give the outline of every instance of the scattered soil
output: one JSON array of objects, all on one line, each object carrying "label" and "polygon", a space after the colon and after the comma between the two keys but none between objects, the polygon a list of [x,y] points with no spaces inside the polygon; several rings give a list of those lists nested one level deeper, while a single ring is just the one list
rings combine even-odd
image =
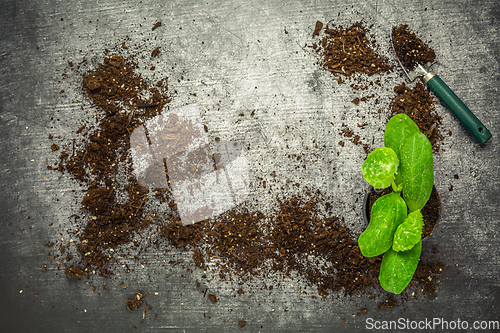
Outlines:
[{"label": "scattered soil", "polygon": [[364,308],[360,310],[356,315],[356,316],[360,316],[368,312],[368,309]]},{"label": "scattered soil", "polygon": [[436,113],[434,105],[435,101],[431,95],[429,90],[424,84],[417,82],[413,88],[407,86],[403,83],[394,87],[394,91],[397,95],[393,99],[390,104],[391,113],[390,116],[403,113],[409,116],[419,127],[421,132],[427,136],[431,143],[433,148],[433,151],[436,152],[440,150],[440,144],[443,139],[443,136],[440,131],[442,118]]},{"label": "scattered soil", "polygon": [[193,256],[193,260],[198,267],[203,268],[205,267],[205,262],[202,253],[198,251],[194,251]]},{"label": "scattered soil", "polygon": [[419,39],[415,33],[409,30],[408,25],[400,25],[400,26],[392,28],[392,42],[397,56],[403,65],[409,70],[413,70],[417,64],[425,64],[434,62],[435,58],[435,51],[428,46],[420,39]]},{"label": "scattered soil", "polygon": [[[170,240],[187,233],[198,233],[206,237],[196,237],[197,242],[176,242],[177,246],[182,245],[186,250],[193,249],[196,257],[195,262],[201,262],[201,252],[205,252],[208,262],[215,257],[218,261],[220,269],[219,277],[225,279],[228,272],[240,281],[247,281],[259,276],[280,275],[288,276],[297,275],[306,281],[308,285],[317,288],[319,294],[324,296],[331,292],[343,291],[347,295],[353,295],[370,287],[377,287],[377,277],[381,258],[366,258],[362,256],[357,245],[356,239],[338,217],[322,218],[315,216],[323,199],[317,194],[305,202],[297,198],[281,199],[279,212],[272,216],[264,216],[260,211],[251,211],[243,205],[238,207],[193,230],[193,225],[186,226],[176,224],[176,235],[170,234]],[[236,292],[243,295],[244,291],[241,289]]]},{"label": "scattered soil", "polygon": [[[119,165],[129,161],[130,135],[136,127],[149,118],[156,116],[166,103],[170,101],[166,94],[167,86],[164,79],[151,85],[136,72],[137,65],[130,56],[126,58],[119,55],[104,56],[103,63],[98,65],[96,69],[82,73],[82,92],[96,110],[98,118],[95,128],[90,127],[82,134],[85,124],[76,131],[82,142],[80,148],[75,148],[75,144],[65,147],[60,154],[56,170],[68,173],[86,188],[81,204],[83,209],[88,212],[88,219],[82,221],[82,227],[76,247],[79,254],[80,261],[65,271],[69,277],[79,277],[86,274],[80,273],[97,271],[100,275],[106,277],[114,273],[108,266],[113,260],[113,250],[122,245],[133,242],[134,235],[150,225],[152,221],[143,211],[146,203],[148,190],[137,183],[130,167],[126,169],[128,183],[121,187],[115,180],[119,170]],[[155,106],[140,108],[136,106],[155,102]],[[78,258],[69,257],[73,262]]]},{"label": "scattered soil", "polygon": [[241,327],[247,326],[246,325],[246,321],[238,321],[238,326]]},{"label": "scattered soil", "polygon": [[[373,35],[366,37],[370,30],[364,26],[362,22],[358,22],[347,28],[334,26],[330,28],[327,26],[319,48],[314,43],[313,48],[317,48],[317,52],[323,57],[321,64],[326,70],[331,72],[336,77],[345,76],[350,77],[356,73],[370,75],[391,72],[392,67],[386,58],[377,54]],[[319,26],[317,22],[314,34],[316,33]]]},{"label": "scattered soil", "polygon": [[378,309],[391,308],[395,307],[398,303],[398,301],[393,298],[395,297],[391,296],[385,301],[377,305]]},{"label": "scattered soil", "polygon": [[[434,256],[430,256],[430,258],[427,258],[424,263],[422,257],[419,263],[412,281],[416,285],[416,289],[422,292],[430,298],[436,297],[436,290],[437,286],[440,282],[439,276],[443,269],[444,265]],[[437,250],[433,248],[433,253],[437,252]]]},{"label": "scattered soil", "polygon": [[423,237],[430,236],[440,216],[441,206],[440,198],[435,186],[433,187],[430,198],[426,204],[421,211],[423,218],[425,222],[423,230]]},{"label": "scattered soil", "polygon": [[[360,136],[354,133],[347,125],[343,123],[339,134],[347,138],[356,145],[361,145],[366,153],[368,154],[369,153],[373,150],[369,144],[364,143],[360,140]],[[344,147],[345,143],[346,142],[340,141],[339,144],[340,146]],[[358,127],[362,127],[363,126],[358,123]]]},{"label": "scattered soil", "polygon": [[234,209],[224,214],[222,218],[218,218],[208,232],[208,240],[209,248],[206,254],[225,259],[228,266],[233,268],[235,272],[244,273],[251,273],[261,266],[262,262],[270,257],[271,253],[265,238],[261,223],[265,217],[260,211],[250,212],[244,206],[238,210]]}]

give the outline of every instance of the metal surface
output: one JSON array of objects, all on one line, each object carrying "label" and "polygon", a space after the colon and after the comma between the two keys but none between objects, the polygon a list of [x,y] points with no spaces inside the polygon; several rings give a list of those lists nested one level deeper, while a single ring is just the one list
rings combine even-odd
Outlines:
[{"label": "metal surface", "polygon": [[[46,254],[58,249],[45,247],[43,242],[69,240],[73,225],[69,217],[79,209],[83,191],[72,179],[46,169],[57,158],[50,150],[49,133],[62,143],[74,137],[82,119],[92,119],[93,112],[79,92],[77,80],[64,79],[68,60],[77,63],[85,56],[98,62],[105,48],[130,38],[130,44],[143,44],[149,53],[157,46],[163,47],[155,72],[158,77],[169,77],[169,91],[175,91],[170,108],[196,103],[202,107],[201,117],[209,124],[210,135],[247,142],[252,148],[245,152],[253,180],[262,178],[272,185],[270,173],[274,171],[280,183],[263,191],[256,181],[251,186],[252,195],[258,197],[265,213],[288,180],[314,186],[329,196],[334,212],[344,217],[346,224],[359,233],[363,227],[362,202],[367,186],[361,176],[361,165],[366,155],[363,148],[338,135],[345,123],[365,142],[375,147],[383,145],[383,130],[393,87],[405,81],[397,71],[381,77],[382,87],[372,87],[380,103],[351,104],[352,99],[365,95],[346,84],[339,85],[328,72],[319,68],[317,54],[308,46],[319,41],[312,37],[316,20],[344,26],[364,18],[380,46],[379,52],[391,58],[389,28],[404,22],[431,42],[441,62],[434,65],[455,92],[468,104],[495,134],[500,132],[499,96],[500,70],[500,6],[498,0],[476,1],[461,0],[357,1],[189,1],[5,1],[0,7],[0,136],[2,140],[0,250],[0,315],[3,332],[157,332],[161,331],[210,332],[237,330],[256,332],[350,332],[365,328],[368,320],[466,320],[471,328],[475,320],[500,320],[500,244],[500,150],[496,136],[483,147],[476,145],[441,103],[435,109],[443,118],[445,138],[435,158],[435,183],[442,200],[442,212],[437,231],[424,246],[438,246],[440,260],[449,266],[442,272],[436,300],[411,300],[395,308],[379,310],[376,305],[385,298],[347,297],[340,293],[315,299],[313,289],[296,279],[285,279],[272,290],[261,290],[258,283],[243,286],[248,292],[238,296],[229,282],[202,279],[203,271],[189,264],[192,254],[175,251],[144,254],[149,266],[137,266],[130,275],[123,271],[112,279],[95,278],[90,282],[69,280]],[[146,300],[153,308],[142,321],[142,310],[130,314],[122,303],[137,290],[150,293]],[[191,273],[163,263],[183,258]],[[213,304],[202,294],[205,287],[216,293],[219,301]],[[308,168],[287,158],[290,153],[304,156]],[[152,75],[142,62],[138,58],[143,75]],[[315,155],[310,148],[315,144],[324,148]],[[239,319],[248,322],[244,328],[237,327]],[[154,31],[150,30],[158,20],[163,24]],[[368,312],[357,315],[365,307]]]}]

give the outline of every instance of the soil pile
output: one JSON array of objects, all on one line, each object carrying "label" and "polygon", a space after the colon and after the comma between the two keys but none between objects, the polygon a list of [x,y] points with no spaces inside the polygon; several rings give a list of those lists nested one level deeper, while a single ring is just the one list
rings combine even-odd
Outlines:
[{"label": "soil pile", "polygon": [[397,56],[402,64],[409,70],[413,70],[417,64],[425,64],[434,62],[435,58],[435,51],[428,46],[420,39],[419,39],[415,33],[409,30],[408,25],[401,25],[397,27],[393,27],[392,32],[392,43]]},{"label": "soil pile", "polygon": [[[362,22],[357,22],[347,28],[341,26],[332,28],[326,27],[325,34],[321,41],[321,46],[316,50],[321,54],[322,58],[321,64],[326,70],[331,72],[336,76],[347,76],[351,77],[355,73],[371,75],[375,74],[386,73],[392,70],[392,66],[388,64],[388,59],[377,54],[375,50],[375,43],[371,34],[372,42],[367,36],[369,29],[364,26]],[[315,34],[319,34],[322,26],[316,25]],[[316,43],[312,46],[317,49]]]}]

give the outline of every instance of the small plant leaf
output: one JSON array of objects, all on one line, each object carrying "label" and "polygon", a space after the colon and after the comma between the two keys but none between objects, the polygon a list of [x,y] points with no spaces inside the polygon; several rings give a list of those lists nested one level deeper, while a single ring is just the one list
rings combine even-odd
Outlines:
[{"label": "small plant leaf", "polygon": [[367,257],[373,257],[384,253],[392,246],[393,242],[394,234],[398,226],[403,222],[406,217],[407,211],[406,205],[399,193],[392,193],[383,196],[376,200],[372,207],[370,215],[370,221],[368,226],[358,239],[358,245],[362,254]]},{"label": "small plant leaf", "polygon": [[427,137],[423,134],[419,132],[411,135],[403,141],[400,148],[401,164],[401,170],[403,177],[403,196],[411,212],[422,209],[430,197],[434,181],[433,165],[432,146]]},{"label": "small plant leaf", "polygon": [[[405,114],[401,113],[394,116],[390,119],[386,126],[384,134],[384,143],[385,147],[391,148],[396,154],[400,162],[401,161],[400,154],[400,147],[402,143],[406,138],[415,133],[420,132],[418,125],[416,125],[412,119]],[[400,185],[403,181],[403,177],[402,172],[400,167],[396,175],[395,184]]]},{"label": "small plant leaf", "polygon": [[402,224],[400,224],[396,230],[394,237],[393,248],[394,251],[406,251],[411,249],[416,244],[421,240],[422,231],[423,225],[424,227],[423,217],[420,210],[416,210],[408,215]]},{"label": "small plant leaf", "polygon": [[384,143],[385,147],[391,148],[396,154],[399,160],[400,156],[400,147],[402,143],[406,138],[415,133],[420,132],[419,128],[412,119],[405,114],[401,113],[394,116],[390,119],[386,126],[384,134]]},{"label": "small plant leaf", "polygon": [[363,178],[376,189],[381,189],[390,186],[395,178],[395,173],[397,172],[399,161],[396,154],[392,149],[385,147],[379,147],[370,153],[367,157],[362,166]]},{"label": "small plant leaf", "polygon": [[416,270],[421,252],[422,247],[422,243],[420,240],[413,248],[407,251],[396,252],[391,248],[383,255],[379,277],[379,281],[383,289],[396,294],[400,294],[410,282]]}]

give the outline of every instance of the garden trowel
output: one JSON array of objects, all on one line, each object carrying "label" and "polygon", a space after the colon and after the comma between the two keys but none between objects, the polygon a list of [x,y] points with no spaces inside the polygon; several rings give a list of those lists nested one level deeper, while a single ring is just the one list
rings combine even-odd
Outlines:
[{"label": "garden trowel", "polygon": [[397,60],[403,70],[410,80],[412,81],[421,76],[423,80],[435,94],[449,109],[479,144],[485,144],[492,136],[488,129],[484,125],[442,80],[440,77],[429,69],[433,63],[419,64],[418,62],[413,70],[407,69],[399,58],[392,42],[392,33],[391,36],[391,41],[394,52],[395,51]]}]

